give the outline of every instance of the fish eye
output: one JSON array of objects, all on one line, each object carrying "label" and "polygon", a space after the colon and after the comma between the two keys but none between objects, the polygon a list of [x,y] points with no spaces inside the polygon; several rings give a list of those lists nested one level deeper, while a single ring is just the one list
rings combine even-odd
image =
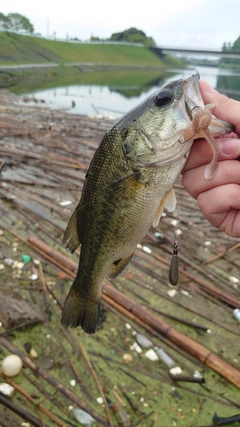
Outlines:
[{"label": "fish eye", "polygon": [[154,101],[156,106],[159,107],[165,106],[171,103],[173,99],[174,95],[172,90],[165,89],[158,93],[159,94],[155,97]]}]

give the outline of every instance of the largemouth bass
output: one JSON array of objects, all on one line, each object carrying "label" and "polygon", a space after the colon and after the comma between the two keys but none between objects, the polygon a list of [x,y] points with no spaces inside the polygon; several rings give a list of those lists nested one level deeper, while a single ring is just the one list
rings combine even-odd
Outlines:
[{"label": "largemouth bass", "polygon": [[174,210],[176,201],[172,187],[184,165],[194,139],[205,136],[205,130],[216,136],[232,131],[232,126],[213,117],[210,111],[213,106],[204,106],[198,86],[199,75],[195,74],[187,79],[170,82],[151,95],[147,99],[116,122],[106,134],[96,151],[87,173],[80,201],[71,218],[64,235],[63,243],[73,253],[80,244],[81,250],[78,271],[64,305],[61,323],[75,328],[80,324],[85,332],[94,333],[98,322],[102,283],[105,277],[114,278],[124,270],[130,260],[138,243],[144,237],[151,226],[157,226],[165,206],[170,211]]}]

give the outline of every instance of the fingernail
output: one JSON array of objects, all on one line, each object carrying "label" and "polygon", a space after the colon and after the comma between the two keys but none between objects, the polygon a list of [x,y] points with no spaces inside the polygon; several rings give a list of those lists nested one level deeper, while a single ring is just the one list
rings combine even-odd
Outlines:
[{"label": "fingernail", "polygon": [[222,153],[226,155],[235,155],[240,153],[240,140],[236,138],[222,138],[220,139],[219,140],[219,147]]}]

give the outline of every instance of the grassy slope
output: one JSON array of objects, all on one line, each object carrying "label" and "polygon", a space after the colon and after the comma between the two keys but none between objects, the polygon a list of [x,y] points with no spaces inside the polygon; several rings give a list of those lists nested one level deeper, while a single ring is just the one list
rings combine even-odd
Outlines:
[{"label": "grassy slope", "polygon": [[44,63],[49,62],[47,61],[55,62],[59,60],[58,56],[52,53],[48,52],[48,50],[42,47],[37,45],[34,38],[22,36],[18,35],[14,33],[4,32],[0,32],[0,64],[4,65],[5,64]]},{"label": "grassy slope", "polygon": [[0,64],[40,63],[53,62],[81,62],[118,64],[137,65],[157,66],[161,67],[165,65],[158,57],[146,48],[142,47],[127,45],[115,45],[79,43],[62,42],[27,36],[23,36],[7,32],[0,32]]}]

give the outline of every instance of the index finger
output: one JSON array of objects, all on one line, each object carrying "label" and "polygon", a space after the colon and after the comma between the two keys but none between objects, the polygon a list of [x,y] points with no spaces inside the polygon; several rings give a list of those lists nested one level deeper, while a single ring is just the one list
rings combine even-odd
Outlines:
[{"label": "index finger", "polygon": [[221,94],[217,91],[212,88],[206,81],[200,81],[199,84],[200,89],[204,103],[205,104],[215,103],[215,105],[212,111],[213,114],[218,118],[229,122],[235,126],[235,131],[240,137],[240,102],[227,97],[227,96]]}]

